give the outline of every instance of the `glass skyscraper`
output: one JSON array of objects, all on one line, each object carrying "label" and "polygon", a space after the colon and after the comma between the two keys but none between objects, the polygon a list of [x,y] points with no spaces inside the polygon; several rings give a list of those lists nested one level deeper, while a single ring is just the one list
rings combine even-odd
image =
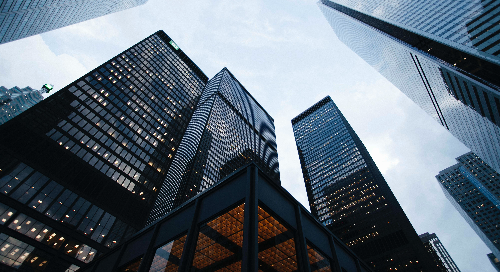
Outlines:
[{"label": "glass skyscraper", "polygon": [[38,268],[36,271],[72,271],[91,261],[97,255],[119,243],[144,226],[185,132],[208,78],[163,31],[158,31],[21,114],[0,127],[0,271]]},{"label": "glass skyscraper", "polygon": [[256,163],[277,183],[279,183],[279,171],[274,124],[274,120],[250,94],[231,73],[228,69],[224,68],[208,82],[202,94],[177,154],[170,169],[150,217],[149,222],[154,221],[199,193],[209,188],[238,168],[250,162]]},{"label": "glass skyscraper", "polygon": [[376,271],[388,271],[397,269],[397,271],[437,271],[430,257],[385,180],[361,141],[335,104],[329,95],[293,119],[292,124],[310,206],[311,212],[362,259]]},{"label": "glass skyscraper", "polygon": [[31,87],[27,87],[22,89],[18,87],[14,87],[10,89],[5,88],[4,86],[0,86],[0,125],[10,120],[42,100],[43,100],[42,94],[44,91],[32,89]]},{"label": "glass skyscraper", "polygon": [[0,2],[0,44],[39,34],[66,26],[109,14],[120,11],[146,3],[147,0],[50,0],[46,1],[34,0],[9,0]]},{"label": "glass skyscraper", "polygon": [[434,257],[434,260],[438,266],[439,270],[443,272],[460,272],[459,268],[458,268],[446,249],[439,239],[436,234],[432,233],[433,234],[425,233],[419,236],[428,252]]},{"label": "glass skyscraper", "polygon": [[500,70],[500,32],[499,23],[500,0],[488,1],[395,1],[375,0],[366,1],[352,0],[322,0],[319,5],[339,39],[379,72],[461,141],[496,170],[500,172],[500,79],[496,71]]},{"label": "glass skyscraper", "polygon": [[500,179],[499,174],[484,161],[474,153],[470,152],[456,158],[459,163],[441,171],[436,177],[447,198],[489,248],[495,256],[500,257]]}]

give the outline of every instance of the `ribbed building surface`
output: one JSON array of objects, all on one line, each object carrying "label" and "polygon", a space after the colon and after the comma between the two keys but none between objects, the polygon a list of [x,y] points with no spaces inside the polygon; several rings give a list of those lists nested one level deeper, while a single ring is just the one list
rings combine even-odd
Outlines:
[{"label": "ribbed building surface", "polygon": [[269,176],[279,183],[279,171],[274,123],[273,119],[225,67],[209,81],[204,90],[185,135],[180,145],[179,150],[162,188],[148,222],[152,222],[196,195],[214,185],[220,180],[240,167],[252,161],[264,169]]},{"label": "ribbed building surface", "polygon": [[311,212],[362,259],[376,271],[434,271],[438,271],[392,192],[363,144],[330,97],[326,97],[293,119],[292,124],[310,206]]},{"label": "ribbed building surface", "polygon": [[0,2],[0,44],[43,33],[52,30],[116,12],[120,11],[146,3],[147,0],[45,0],[7,0]]},{"label": "ribbed building surface", "polygon": [[22,88],[15,87],[8,89],[3,86],[0,86],[0,125],[10,120],[42,100],[43,98],[41,91],[32,89],[31,87]]},{"label": "ribbed building surface", "polygon": [[419,236],[428,252],[434,257],[434,260],[440,271],[445,272],[461,272],[451,257],[444,246],[439,239],[436,234],[432,233],[433,234],[426,233],[419,235]]},{"label": "ribbed building surface", "polygon": [[496,257],[500,256],[500,178],[499,174],[480,158],[476,154],[469,152],[457,158],[457,164],[441,171],[436,177],[442,188],[444,193],[451,203],[469,224],[472,228],[489,248]]},{"label": "ribbed building surface", "polygon": [[0,233],[0,271],[37,267],[38,271],[69,271],[89,262],[97,255],[106,251],[143,227],[178,148],[208,78],[198,68],[163,31],[159,31],[123,52],[0,127]]},{"label": "ribbed building surface", "polygon": [[319,5],[325,16],[340,40],[373,67],[474,152],[485,160],[495,169],[500,170],[500,79],[496,71],[500,70],[498,56],[491,53],[498,45],[483,51],[467,42],[459,44],[452,39],[460,37],[469,23],[472,29],[477,26],[472,32],[486,30],[489,39],[482,34],[474,41],[482,40],[481,47],[499,43],[500,35],[496,32],[497,28],[499,1],[488,1],[484,3],[477,1],[401,1],[395,2],[376,0],[362,2],[345,0],[333,1],[323,0]]}]

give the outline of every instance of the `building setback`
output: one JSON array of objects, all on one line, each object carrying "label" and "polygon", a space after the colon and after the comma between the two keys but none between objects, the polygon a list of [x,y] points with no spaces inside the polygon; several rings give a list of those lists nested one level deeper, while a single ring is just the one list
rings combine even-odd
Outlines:
[{"label": "building setback", "polygon": [[434,260],[440,271],[445,272],[460,272],[459,268],[456,265],[444,246],[439,239],[436,234],[432,233],[433,234],[425,233],[418,236],[421,240],[428,252],[432,255]]},{"label": "building setback", "polygon": [[488,247],[496,257],[500,256],[500,179],[499,174],[495,171],[484,161],[475,154],[470,152],[456,158],[459,163],[441,171],[436,177],[441,186],[445,195],[451,203]]},{"label": "building setback", "polygon": [[5,271],[33,267],[48,271],[72,271],[93,259],[95,255],[105,252],[143,227],[151,210],[205,85],[208,79],[202,72],[163,31],[159,31],[123,52],[0,127],[0,270]]},{"label": "building setback", "polygon": [[199,193],[209,188],[238,168],[252,161],[261,167],[275,182],[279,183],[279,172],[274,120],[250,94],[230,72],[227,68],[224,68],[207,83],[178,151],[177,155],[168,173],[148,222],[152,222]]},{"label": "building setback", "polygon": [[39,34],[56,29],[88,20],[144,4],[148,0],[50,0],[46,1],[28,0],[13,0],[9,1],[2,1],[0,4],[0,44]]},{"label": "building setback", "polygon": [[318,220],[324,224],[362,259],[376,271],[437,271],[433,262],[379,170],[363,144],[333,101],[328,96],[291,120],[302,169],[311,212]]},{"label": "building setback", "polygon": [[458,139],[500,173],[500,78],[497,73],[500,69],[500,34],[498,10],[500,0],[486,1],[441,1],[412,1],[406,0],[395,2],[380,0],[363,1],[359,0],[322,0],[318,5],[340,40],[374,68],[436,120]]},{"label": "building setback", "polygon": [[21,113],[34,105],[44,99],[43,98],[42,94],[46,91],[32,89],[31,87],[22,88],[15,87],[8,89],[3,86],[0,86],[0,125],[10,120]]},{"label": "building setback", "polygon": [[176,271],[216,271],[281,272],[292,271],[311,272],[328,271],[351,272],[365,272],[372,271],[347,246],[334,236],[285,190],[267,175],[268,171],[259,169],[253,162],[221,179],[219,183],[182,204],[174,210],[143,230],[125,243],[113,249],[82,270],[86,272],[131,271],[145,272]]}]

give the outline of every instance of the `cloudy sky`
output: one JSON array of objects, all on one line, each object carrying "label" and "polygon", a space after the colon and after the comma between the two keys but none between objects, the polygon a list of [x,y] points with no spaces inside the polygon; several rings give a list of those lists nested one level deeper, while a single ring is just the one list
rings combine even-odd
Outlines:
[{"label": "cloudy sky", "polygon": [[10,88],[14,86],[39,88],[45,83],[53,83],[58,90],[139,41],[160,29],[164,30],[210,78],[226,66],[275,120],[282,185],[308,208],[307,199],[290,120],[325,96],[330,95],[364,143],[382,172],[418,234],[426,232],[436,233],[462,271],[495,271],[486,257],[489,250],[446,199],[435,178],[439,171],[454,164],[454,158],[469,150],[378,73],[338,40],[313,0],[196,1],[190,0],[180,1],[150,0],[145,5],[50,32],[6,44],[0,46],[0,85]]}]

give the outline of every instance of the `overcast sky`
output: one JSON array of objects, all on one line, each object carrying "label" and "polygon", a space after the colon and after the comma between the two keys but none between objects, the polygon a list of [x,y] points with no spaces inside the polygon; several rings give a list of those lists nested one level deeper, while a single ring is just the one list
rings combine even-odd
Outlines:
[{"label": "overcast sky", "polygon": [[371,67],[337,39],[315,2],[310,0],[238,1],[221,0],[217,1],[180,1],[150,0],[145,5],[50,32],[6,44],[0,46],[0,85],[10,88],[14,86],[39,88],[46,83],[53,83],[58,90],[158,30],[163,29],[210,78],[226,66],[275,120],[282,185],[308,209],[308,204],[291,124],[291,119],[324,97],[330,95],[364,143],[380,169],[418,234],[429,232],[437,235],[462,271],[495,271],[486,256],[489,250],[444,196],[435,177],[439,171],[456,163],[454,158],[470,151]]}]

